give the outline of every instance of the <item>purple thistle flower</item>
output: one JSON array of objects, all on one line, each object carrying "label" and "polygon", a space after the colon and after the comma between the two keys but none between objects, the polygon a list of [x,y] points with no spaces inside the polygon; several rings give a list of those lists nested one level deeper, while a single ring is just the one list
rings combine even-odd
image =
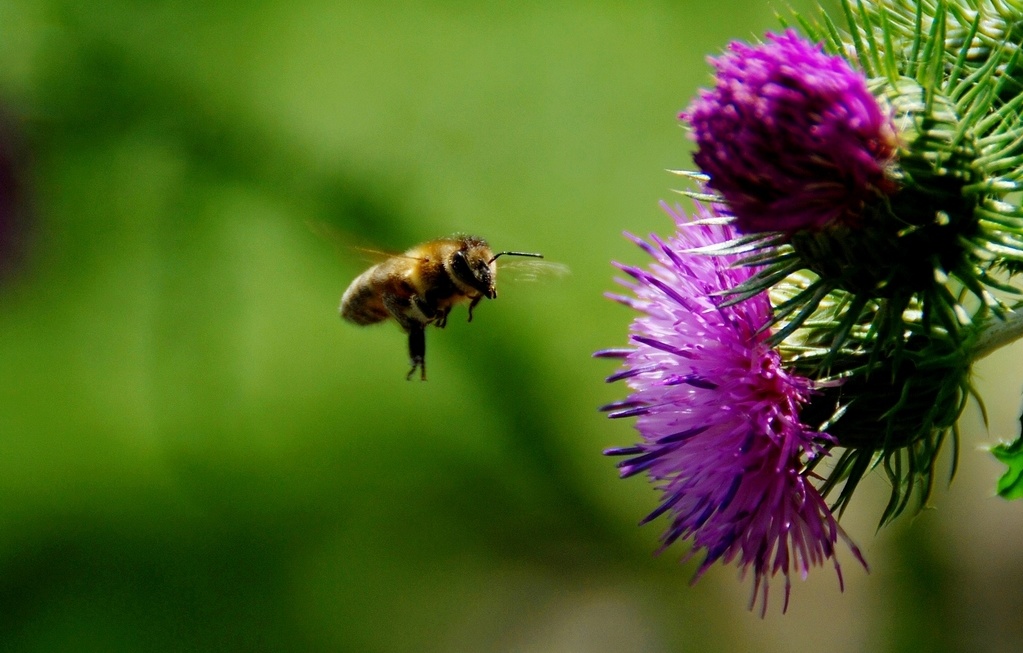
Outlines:
[{"label": "purple thistle flower", "polygon": [[[752,566],[754,581],[751,609],[759,599],[765,612],[769,578],[780,572],[785,578],[785,604],[787,608],[792,571],[805,577],[810,568],[832,558],[842,584],[834,545],[841,536],[862,563],[861,554],[848,539],[804,470],[805,461],[824,455],[831,438],[802,424],[798,411],[812,393],[812,381],[787,372],[777,351],[767,342],[771,306],[765,293],[725,307],[721,293],[738,285],[754,274],[750,267],[736,266],[738,256],[698,254],[693,249],[725,242],[735,237],[734,228],[726,224],[690,221],[681,210],[662,205],[677,223],[677,235],[665,242],[653,235],[649,243],[633,236],[633,240],[655,260],[647,270],[618,265],[632,280],[618,280],[632,291],[632,296],[608,295],[642,313],[631,325],[632,348],[597,352],[596,356],[622,358],[625,367],[607,380],[625,380],[633,393],[625,400],[607,407],[612,418],[635,417],[642,440],[634,446],[607,450],[605,454],[628,456],[618,465],[622,478],[645,471],[662,493],[661,503],[642,523],[668,513],[672,522],[662,538],[662,550],[679,539],[692,539],[692,555],[703,549],[705,556],[694,582],[716,561],[736,562],[744,574]],[[720,217],[701,205],[698,210],[700,219]]]},{"label": "purple thistle flower", "polygon": [[780,35],[768,34],[766,43],[751,45],[732,41],[726,54],[711,60],[717,71],[715,88],[703,91],[679,117],[689,123],[698,148],[693,161],[710,177],[709,185],[727,200],[742,232],[819,230],[832,223],[856,225],[864,203],[876,195],[894,192],[895,184],[886,177],[886,168],[894,157],[897,143],[891,118],[867,88],[866,78],[840,57],[823,54],[820,47],[801,39],[793,30]]}]

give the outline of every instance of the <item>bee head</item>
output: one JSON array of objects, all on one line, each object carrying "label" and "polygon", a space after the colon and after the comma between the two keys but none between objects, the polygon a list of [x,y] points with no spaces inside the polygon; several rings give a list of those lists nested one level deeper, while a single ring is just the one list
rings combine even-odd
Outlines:
[{"label": "bee head", "polygon": [[460,248],[453,253],[450,263],[450,270],[457,281],[476,290],[489,299],[493,299],[497,296],[495,283],[496,267],[496,259],[504,255],[543,258],[542,254],[513,251],[504,251],[494,254],[487,243],[482,238],[470,236],[464,238]]},{"label": "bee head", "polygon": [[451,272],[456,280],[474,289],[489,299],[496,299],[495,274],[496,268],[490,248],[482,239],[470,238],[463,243],[462,247],[453,253],[450,263]]}]

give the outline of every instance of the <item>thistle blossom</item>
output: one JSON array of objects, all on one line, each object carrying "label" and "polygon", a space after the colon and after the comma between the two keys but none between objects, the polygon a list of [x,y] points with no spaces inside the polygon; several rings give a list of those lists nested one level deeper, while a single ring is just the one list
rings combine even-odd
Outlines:
[{"label": "thistle blossom", "polygon": [[[731,225],[689,221],[680,209],[663,206],[679,227],[677,234],[666,242],[652,235],[650,243],[634,237],[635,242],[655,260],[647,270],[618,265],[633,281],[621,281],[633,295],[610,297],[643,313],[631,325],[631,349],[601,351],[596,356],[623,358],[625,367],[607,380],[625,380],[632,392],[628,398],[609,407],[611,418],[634,417],[642,442],[630,447],[610,449],[605,454],[628,456],[618,465],[623,478],[645,471],[662,493],[660,504],[642,523],[668,513],[672,522],[662,538],[663,549],[679,539],[692,539],[692,554],[706,552],[695,578],[699,578],[715,561],[736,562],[744,574],[752,566],[754,579],[751,607],[759,600],[766,611],[769,578],[779,573],[785,577],[786,608],[793,570],[805,577],[811,567],[832,559],[842,583],[834,546],[840,535],[863,562],[803,469],[806,461],[823,455],[831,438],[802,424],[798,411],[812,393],[811,381],[787,372],[778,353],[767,343],[771,306],[765,293],[724,307],[721,292],[743,283],[752,273],[749,267],[734,266],[737,257],[700,255],[694,249],[727,241],[736,235]],[[719,217],[701,205],[699,218]]]},{"label": "thistle blossom", "polygon": [[820,47],[801,39],[792,29],[780,35],[768,34],[766,43],[752,45],[732,41],[726,54],[710,61],[716,68],[716,87],[702,91],[680,118],[689,123],[698,148],[693,160],[710,177],[709,186],[725,197],[743,232],[819,230],[831,223],[856,223],[864,203],[879,194],[894,191],[894,185],[886,176],[886,166],[895,154],[896,140],[891,118],[869,91],[865,77],[840,57],[823,54]]}]

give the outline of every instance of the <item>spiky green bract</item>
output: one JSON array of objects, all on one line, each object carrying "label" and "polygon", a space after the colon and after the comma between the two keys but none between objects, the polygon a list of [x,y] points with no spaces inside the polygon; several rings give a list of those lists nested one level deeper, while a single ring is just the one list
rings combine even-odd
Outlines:
[{"label": "spiky green bract", "polygon": [[[944,98],[935,97],[928,109],[925,89],[913,79],[900,78],[893,84],[874,84],[876,90],[891,110],[901,134],[897,163],[889,168],[889,176],[898,182],[898,190],[882,200],[864,205],[858,226],[836,223],[820,231],[793,233],[786,248],[778,248],[779,258],[761,276],[809,268],[818,276],[807,294],[780,308],[779,318],[795,317],[789,321],[789,330],[799,327],[801,311],[812,311],[818,299],[840,290],[855,295],[845,319],[851,324],[867,319],[874,325],[875,347],[886,349],[898,347],[904,335],[904,311],[914,302],[921,304],[927,320],[937,323],[954,336],[964,321],[957,301],[943,281],[950,276],[972,283],[973,275],[964,241],[977,235],[976,199],[962,192],[963,187],[979,181],[972,163],[976,152],[971,141],[956,143],[957,116]],[[934,151],[941,149],[942,166],[934,166]],[[796,257],[789,259],[785,256],[789,247]],[[840,339],[833,343],[836,349],[844,345]],[[990,298],[982,288],[978,292],[986,299]]]},{"label": "spiky green bract", "polygon": [[[890,107],[901,144],[888,175],[898,183],[898,191],[865,206],[859,224],[849,220],[815,232],[791,235],[771,234],[730,244],[720,251],[744,251],[761,271],[735,292],[736,301],[758,293],[796,272],[810,270],[817,274],[815,283],[777,309],[776,320],[787,324],[773,336],[778,343],[812,315],[821,301],[837,290],[853,294],[835,330],[831,348],[837,353],[851,325],[867,321],[874,331],[873,347],[884,351],[899,348],[904,337],[906,308],[919,303],[923,325],[937,325],[957,341],[979,319],[992,312],[1000,316],[1004,310],[991,291],[1019,292],[992,276],[993,269],[1023,270],[1023,210],[1006,200],[1007,194],[1023,189],[1023,95],[1004,102],[998,99],[1017,67],[1017,47],[989,48],[983,62],[970,52],[984,23],[978,11],[967,35],[949,41],[946,37],[951,15],[964,15],[961,6],[954,13],[945,2],[912,3],[913,11],[906,15],[908,4],[896,0],[851,2],[843,1],[849,31],[843,32],[824,14],[818,23],[798,20],[811,40],[824,42],[827,51],[844,56],[871,77],[870,86],[878,100]],[[958,51],[940,47],[946,43],[961,43]],[[1008,12],[1010,3],[997,3]]]},{"label": "spiky green bract", "polygon": [[[1011,101],[1023,91],[1023,68],[1017,64],[1018,51],[1023,40],[1023,3],[1019,0],[961,0],[957,2],[941,3],[934,0],[876,0],[860,4],[860,8],[876,26],[886,20],[912,46],[917,19],[923,32],[930,33],[936,28],[936,21],[944,20],[944,50],[947,58],[946,67],[959,66],[970,72],[981,70],[994,57],[996,61],[995,72],[998,78],[997,102]],[[882,15],[882,10],[887,10],[887,15]]]},{"label": "spiky green bract", "polygon": [[[1020,116],[1023,105],[1023,58],[1020,51],[1023,40],[1023,3],[1019,0],[961,0],[957,2],[944,2],[908,0],[883,0],[863,4],[876,16],[886,7],[890,16],[913,15],[919,22],[921,31],[931,34],[939,34],[944,30],[944,69],[949,77],[958,72],[961,79],[960,85],[970,84],[976,116],[986,110],[988,114],[982,122],[985,128],[997,125],[987,138],[985,158],[1000,192],[992,193],[994,212],[1019,218],[1018,205],[1015,209],[999,202],[1006,194],[1020,189],[1020,165],[1023,160],[1023,135],[1020,128]],[[999,265],[1013,274],[1023,271],[1023,264],[1017,254],[1005,254]],[[910,42],[914,31],[910,25],[892,20],[892,26]]]},{"label": "spiky green bract", "polygon": [[[883,467],[891,486],[891,496],[879,522],[882,526],[896,517],[916,498],[918,508],[926,504],[938,469],[936,462],[943,445],[950,440],[953,448],[951,475],[954,471],[958,444],[956,422],[972,392],[968,382],[975,332],[965,333],[966,347],[938,325],[924,323],[919,301],[911,301],[904,309],[900,346],[884,351],[876,347],[875,329],[868,318],[847,326],[842,323],[849,307],[858,300],[851,294],[837,289],[822,300],[815,311],[779,345],[779,351],[790,367],[815,380],[815,391],[804,411],[810,424],[833,435],[836,448],[827,465],[818,466],[814,471],[825,479],[821,489],[825,496],[837,492],[830,507],[837,512],[843,511],[863,476],[876,467]],[[814,274],[788,277],[772,289],[772,301],[779,306],[814,285]],[[878,311],[876,302],[866,303],[863,313],[870,316]],[[831,345],[840,329],[843,345],[837,352]]]},{"label": "spiky green bract", "polygon": [[[925,327],[919,320],[921,314],[915,305],[908,308],[906,339],[900,348],[882,357],[873,346],[870,324],[865,322],[852,326],[842,349],[836,353],[829,344],[837,324],[835,317],[852,298],[840,290],[828,297],[800,329],[778,346],[780,352],[791,368],[811,377],[816,372],[815,392],[803,412],[810,424],[831,434],[841,451],[830,458],[835,463],[816,467],[815,472],[825,478],[822,494],[839,491],[831,506],[836,513],[844,510],[863,475],[876,467],[883,467],[891,485],[891,496],[880,520],[882,526],[900,514],[916,495],[919,508],[926,504],[937,472],[936,461],[944,443],[950,439],[956,452],[959,438],[955,425],[971,393],[968,381],[971,358],[968,349],[961,346],[940,328]],[[801,291],[810,281],[794,276],[776,287],[771,298],[781,301]],[[820,369],[828,369],[828,374],[820,375]]]}]

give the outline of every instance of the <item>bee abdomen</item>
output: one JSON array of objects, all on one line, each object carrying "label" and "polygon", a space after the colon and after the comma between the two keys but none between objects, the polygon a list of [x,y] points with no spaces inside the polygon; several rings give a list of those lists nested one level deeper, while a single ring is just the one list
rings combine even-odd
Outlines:
[{"label": "bee abdomen", "polygon": [[374,290],[366,274],[357,278],[348,288],[343,295],[340,306],[340,315],[344,320],[360,325],[365,325],[380,322],[391,316],[381,301],[379,293]]}]

